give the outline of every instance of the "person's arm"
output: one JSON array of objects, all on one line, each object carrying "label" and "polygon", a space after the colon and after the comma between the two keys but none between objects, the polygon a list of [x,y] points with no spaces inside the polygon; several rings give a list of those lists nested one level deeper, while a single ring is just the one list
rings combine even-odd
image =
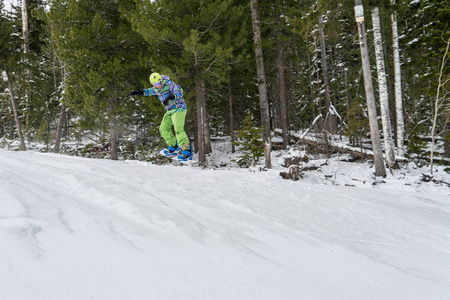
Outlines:
[{"label": "person's arm", "polygon": [[171,92],[175,97],[176,98],[182,98],[183,96],[183,91],[181,87],[173,82],[171,82],[169,88]]},{"label": "person's arm", "polygon": [[144,94],[142,95],[147,96],[154,96],[155,94],[153,88],[148,88],[150,89],[146,89],[142,90],[144,91]]}]

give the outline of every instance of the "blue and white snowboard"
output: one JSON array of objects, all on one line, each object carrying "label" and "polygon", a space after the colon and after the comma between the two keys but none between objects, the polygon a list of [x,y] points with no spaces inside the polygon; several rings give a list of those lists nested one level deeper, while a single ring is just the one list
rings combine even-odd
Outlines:
[{"label": "blue and white snowboard", "polygon": [[168,149],[163,149],[160,151],[160,155],[170,158],[175,161],[179,162],[184,165],[191,165],[196,164],[199,162],[197,161],[192,159],[192,155],[189,160],[182,160],[178,159],[179,153],[178,155],[178,151],[171,154],[169,153]]}]

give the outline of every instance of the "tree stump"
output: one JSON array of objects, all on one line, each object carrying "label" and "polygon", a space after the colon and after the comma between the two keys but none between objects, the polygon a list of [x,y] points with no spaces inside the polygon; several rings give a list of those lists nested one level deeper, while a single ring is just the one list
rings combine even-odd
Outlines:
[{"label": "tree stump", "polygon": [[299,180],[301,175],[300,174],[300,169],[298,165],[291,165],[289,168],[289,172],[291,180],[295,181]]},{"label": "tree stump", "polygon": [[296,181],[303,177],[302,176],[300,172],[300,167],[297,165],[291,165],[288,172],[280,172],[280,176],[284,179],[290,179],[294,181]]}]

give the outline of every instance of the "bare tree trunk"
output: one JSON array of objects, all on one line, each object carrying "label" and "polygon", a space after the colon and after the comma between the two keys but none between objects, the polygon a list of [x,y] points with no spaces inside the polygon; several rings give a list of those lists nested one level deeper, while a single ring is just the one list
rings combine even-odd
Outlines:
[{"label": "bare tree trunk", "polygon": [[23,42],[23,46],[24,54],[27,54],[29,49],[29,36],[28,17],[27,4],[26,0],[22,0],[22,26]]},{"label": "bare tree trunk", "polygon": [[[67,107],[65,103],[61,101],[61,107],[57,130],[56,134],[55,141],[54,153],[59,153],[60,149],[60,145],[62,136],[62,130],[65,123],[65,116]],[[65,83],[66,74],[64,66],[63,68],[61,68],[62,81]],[[55,90],[57,89],[56,76],[55,72],[54,74],[55,80]],[[55,57],[56,59],[56,54]],[[55,64],[56,66],[56,61]]]},{"label": "bare tree trunk", "polygon": [[[310,56],[309,51],[307,51],[308,61],[308,68],[313,68],[314,72],[310,72],[309,80],[310,79],[309,89],[310,91],[310,100],[309,107],[312,115],[311,115],[314,119],[316,116],[316,112],[314,102],[314,87],[313,82],[315,81],[314,78],[315,71],[316,67],[315,63],[313,62],[311,57]],[[308,39],[306,39],[306,43],[308,43]]]},{"label": "bare tree trunk", "polygon": [[[401,70],[399,48],[399,43],[397,23],[397,17],[395,11],[392,15],[392,25],[393,47],[394,66],[395,74],[395,98],[396,116],[397,140],[396,138],[398,155],[403,157],[405,156],[404,137],[404,127],[403,104],[402,98],[401,75]],[[391,0],[392,4],[396,1],[395,0]]]},{"label": "bare tree trunk", "polygon": [[347,115],[348,117],[349,113],[351,105],[351,101],[349,91],[348,76],[348,72],[347,68],[344,72],[345,81],[346,91],[346,101],[347,111]]},{"label": "bare tree trunk", "polygon": [[355,12],[357,12],[356,17],[358,29],[362,63],[366,96],[369,118],[370,129],[374,156],[375,170],[375,176],[386,176],[386,171],[384,163],[379,133],[377,118],[376,106],[370,67],[369,56],[367,41],[365,30],[364,19],[362,11],[362,0],[355,0]]},{"label": "bare tree trunk", "polygon": [[22,0],[22,26],[23,48],[23,62],[25,66],[24,74],[25,80],[24,96],[25,100],[26,110],[26,125],[29,126],[29,105],[30,107],[29,98],[29,91],[30,71],[27,66],[29,62],[28,56],[29,48],[29,34],[28,17],[27,2],[26,0]]},{"label": "bare tree trunk", "polygon": [[319,26],[320,42],[322,69],[322,78],[324,83],[325,95],[326,111],[326,115],[325,119],[327,120],[325,126],[326,130],[333,134],[337,133],[337,122],[336,115],[332,112],[330,108],[331,104],[331,97],[330,92],[328,71],[327,62],[326,51],[325,38],[323,28],[323,17],[321,14],[319,17]]},{"label": "bare tree trunk", "polygon": [[435,143],[435,132],[437,123],[437,119],[439,115],[439,113],[444,103],[440,96],[440,91],[443,86],[446,82],[442,82],[444,74],[444,67],[446,63],[447,59],[446,58],[449,51],[450,43],[450,37],[448,41],[447,40],[447,45],[446,50],[442,59],[442,62],[439,74],[438,83],[434,107],[433,121],[431,134],[432,140],[430,158],[430,171],[432,175],[433,173],[433,162]]},{"label": "bare tree trunk", "polygon": [[231,77],[229,74],[228,91],[229,101],[230,121],[230,131],[231,141],[232,153],[235,153],[235,134],[234,123],[233,106],[233,102],[231,86]]},{"label": "bare tree trunk", "polygon": [[111,122],[110,126],[111,126],[110,132],[111,146],[111,159],[114,160],[118,160],[118,133],[117,120],[115,112],[116,100],[114,99],[110,99],[110,106]]},{"label": "bare tree trunk", "polygon": [[447,117],[447,118],[444,131],[443,130],[444,142],[444,153],[446,159],[450,158],[450,130],[449,117]]},{"label": "bare tree trunk", "polygon": [[371,11],[372,13],[372,17],[374,36],[375,52],[376,56],[378,80],[378,85],[380,97],[381,115],[385,149],[385,157],[388,167],[393,167],[395,159],[394,146],[392,136],[392,129],[391,127],[387,86],[385,66],[384,61],[383,47],[381,31],[379,11],[378,7],[373,7]]},{"label": "bare tree trunk", "polygon": [[21,123],[19,117],[17,105],[16,103],[12,85],[11,80],[9,74],[8,67],[6,61],[4,63],[6,77],[7,79],[8,87],[10,95],[11,103],[15,119],[15,121],[19,138],[20,143],[19,148],[20,150],[24,151],[26,150],[26,146],[25,144],[21,126]]},{"label": "bare tree trunk", "polygon": [[205,100],[204,89],[204,82],[201,80],[197,80],[195,83],[196,90],[197,110],[197,141],[199,161],[199,166],[205,166],[206,162],[205,135],[204,129],[205,127],[204,125],[206,121],[206,113],[204,105]]},{"label": "bare tree trunk", "polygon": [[209,127],[210,121],[209,116],[207,112],[207,108],[206,93],[205,94],[206,89],[203,81],[203,89],[204,99],[203,103],[204,121],[204,125],[203,123],[204,129],[204,133],[205,139],[204,137],[205,151],[205,155],[211,153],[212,151],[211,138],[210,125]]},{"label": "bare tree trunk", "polygon": [[282,135],[283,143],[283,147],[286,148],[289,142],[288,127],[288,103],[286,95],[286,84],[285,79],[283,49],[283,44],[281,39],[282,31],[281,25],[282,11],[280,1],[277,1],[277,7],[278,9],[276,21],[276,33],[277,55],[278,83],[279,87],[279,96],[280,112]]},{"label": "bare tree trunk", "polygon": [[251,11],[253,30],[254,34],[255,52],[255,56],[257,67],[257,73],[259,94],[261,114],[261,118],[263,129],[263,138],[265,142],[265,164],[266,168],[271,168],[271,158],[270,154],[271,150],[270,135],[270,125],[269,108],[265,75],[263,54],[261,36],[259,23],[259,19],[258,4],[257,0],[250,0],[251,7]]},{"label": "bare tree trunk", "polygon": [[283,55],[282,44],[280,37],[281,33],[280,24],[280,20],[281,16],[277,15],[277,30],[276,37],[277,43],[276,41],[277,47],[277,64],[278,72],[279,94],[280,111],[283,145],[283,147],[286,148],[289,142],[288,139],[288,122],[287,118],[288,114],[288,109],[287,105],[288,105],[286,97],[286,89],[285,80]]},{"label": "bare tree trunk", "polygon": [[56,132],[55,142],[54,153],[59,153],[60,149],[60,144],[62,135],[62,131],[64,124],[65,120],[65,116],[66,108],[67,108],[65,103],[61,103],[61,107],[60,114],[58,122],[57,133]]}]

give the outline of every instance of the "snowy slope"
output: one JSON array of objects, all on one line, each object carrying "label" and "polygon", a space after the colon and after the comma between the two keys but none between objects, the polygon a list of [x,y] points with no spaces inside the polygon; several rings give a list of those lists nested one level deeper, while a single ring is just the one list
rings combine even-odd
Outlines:
[{"label": "snowy slope", "polygon": [[393,299],[450,299],[450,194],[445,188],[420,190],[387,188],[369,185],[353,187],[326,185],[309,180],[294,182],[280,179],[278,170],[254,173],[241,169],[215,171],[189,167],[159,166],[141,162],[97,160],[31,152],[13,152],[0,149],[0,298],[9,300],[96,299]]}]

